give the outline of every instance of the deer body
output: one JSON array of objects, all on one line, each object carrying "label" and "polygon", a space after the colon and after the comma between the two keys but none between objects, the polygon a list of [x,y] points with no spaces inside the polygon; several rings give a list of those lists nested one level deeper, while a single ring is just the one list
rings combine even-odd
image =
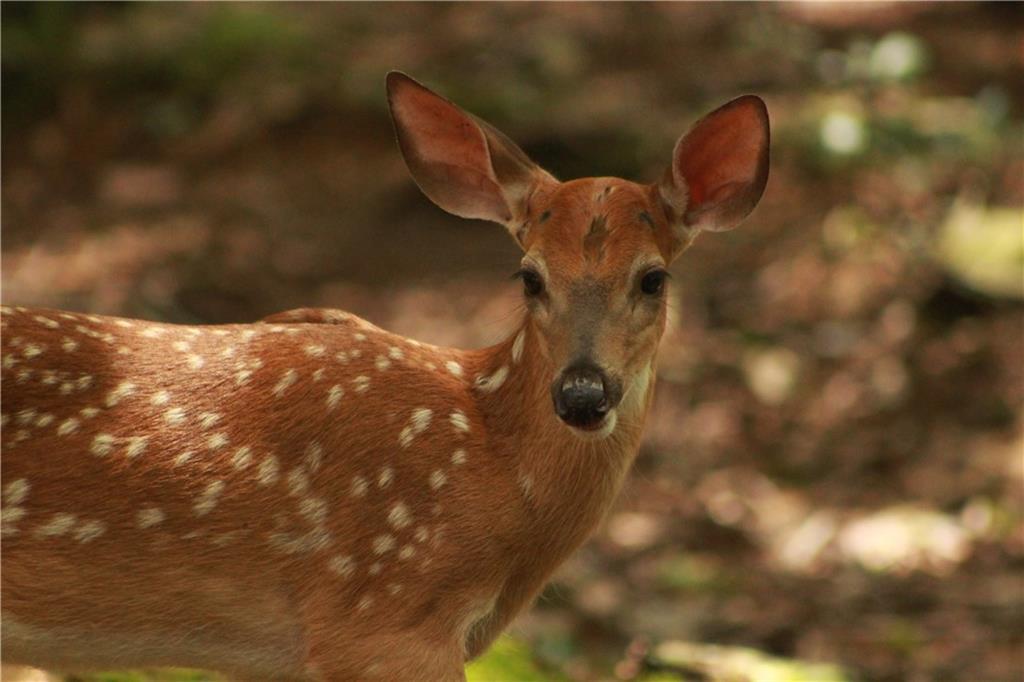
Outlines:
[{"label": "deer body", "polygon": [[[411,639],[430,642],[430,632],[448,632],[456,641],[434,643],[459,657],[445,662],[449,676],[462,664],[461,651],[469,636],[491,638],[487,622],[506,622],[556,564],[582,540],[613,496],[639,439],[639,424],[621,434],[630,441],[593,464],[606,442],[579,444],[554,423],[550,408],[529,391],[538,359],[525,328],[494,348],[473,352],[428,347],[385,332],[353,316],[332,311],[303,311],[266,324],[213,327],[181,327],[41,310],[9,311],[4,314],[3,356],[10,358],[4,372],[4,489],[25,512],[4,525],[4,655],[54,666],[75,667],[102,655],[101,666],[192,665],[276,678],[301,674],[307,638],[301,625],[322,608],[323,625],[352,642],[341,651],[357,651],[378,632],[407,633]],[[367,661],[346,653],[353,679],[372,666],[374,656],[393,661],[406,647],[370,648]],[[74,457],[79,491],[69,491],[65,472],[51,458]],[[77,632],[63,623],[76,610],[88,626]],[[89,584],[109,597],[93,599],[78,590]],[[475,567],[465,585],[452,578]],[[511,577],[529,587],[505,590]],[[637,419],[648,395],[636,399]],[[88,550],[89,562],[76,561],[76,554]]]},{"label": "deer body", "polygon": [[[607,177],[558,183],[495,131],[403,76],[392,75],[388,87],[400,143],[414,176],[429,197],[453,213],[502,221],[523,248],[528,312],[507,341],[470,352],[429,346],[387,332],[342,311],[301,309],[249,325],[186,327],[47,310],[2,308],[3,654],[5,662],[74,669],[173,665],[214,669],[242,679],[461,679],[465,660],[480,653],[537,593],[550,573],[587,537],[611,504],[637,451],[654,384],[654,361],[665,318],[659,277],[650,277],[679,253],[708,214],[735,223],[737,191],[748,213],[765,182],[735,157],[690,175],[683,203],[673,205],[671,186],[643,186]],[[692,157],[708,156],[699,143]]]}]

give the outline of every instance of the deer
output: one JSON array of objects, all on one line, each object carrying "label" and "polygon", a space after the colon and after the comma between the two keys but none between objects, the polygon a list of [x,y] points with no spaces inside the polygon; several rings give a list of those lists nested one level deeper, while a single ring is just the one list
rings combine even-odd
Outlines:
[{"label": "deer", "polygon": [[452,215],[502,224],[523,252],[519,272],[524,306],[515,329],[501,343],[475,351],[437,347],[396,335],[342,310],[305,308],[279,313],[252,324],[179,325],[4,304],[2,308],[2,656],[5,663],[59,670],[182,667],[211,670],[238,680],[465,680],[465,670],[534,599],[556,568],[591,535],[614,501],[638,452],[655,384],[657,350],[666,325],[668,268],[700,233],[733,229],[750,214],[764,192],[768,176],[769,118],[758,96],[742,95],[702,118],[676,141],[665,175],[649,185],[606,176],[560,182],[496,129],[399,71],[386,76],[388,104],[401,153],[415,183],[432,202]]}]

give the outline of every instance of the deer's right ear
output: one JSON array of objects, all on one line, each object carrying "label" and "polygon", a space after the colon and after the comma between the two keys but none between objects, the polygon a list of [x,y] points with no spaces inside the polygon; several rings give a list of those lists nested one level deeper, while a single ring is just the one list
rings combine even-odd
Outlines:
[{"label": "deer's right ear", "polygon": [[462,217],[489,220],[510,226],[524,217],[526,200],[537,183],[554,180],[551,176],[533,163],[526,154],[497,129],[465,112],[403,73],[392,72],[387,75],[388,101],[401,152],[415,181],[427,197],[444,210]]}]

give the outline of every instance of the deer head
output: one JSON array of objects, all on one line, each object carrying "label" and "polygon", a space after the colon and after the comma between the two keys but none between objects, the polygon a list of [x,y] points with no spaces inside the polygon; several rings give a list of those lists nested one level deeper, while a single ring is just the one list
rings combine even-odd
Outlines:
[{"label": "deer head", "polygon": [[537,165],[499,130],[464,111],[404,74],[392,71],[387,80],[388,97],[401,151],[417,184],[435,204],[454,215],[501,223],[524,252],[519,272],[529,319],[541,351],[549,362],[552,409],[575,433],[595,439],[609,435],[616,426],[616,409],[633,384],[652,364],[665,325],[668,267],[701,231],[724,231],[736,227],[752,210],[764,191],[768,175],[769,119],[762,99],[750,95],[737,98],[703,118],[676,142],[668,168],[660,182],[644,185],[616,178],[590,178],[561,182]]}]

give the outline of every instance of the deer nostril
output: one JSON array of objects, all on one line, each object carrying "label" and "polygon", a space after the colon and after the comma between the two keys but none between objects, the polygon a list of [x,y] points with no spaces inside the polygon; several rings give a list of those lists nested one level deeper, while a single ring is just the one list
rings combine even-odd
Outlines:
[{"label": "deer nostril", "polygon": [[583,365],[567,369],[554,385],[553,395],[556,414],[567,423],[575,427],[586,428],[596,426],[611,409],[604,378],[601,372],[596,367]]},{"label": "deer nostril", "polygon": [[571,374],[567,374],[563,380],[562,387],[562,392],[573,391],[581,392],[590,391],[599,391],[603,394],[604,389],[603,382],[599,375],[587,373],[575,373]]}]

